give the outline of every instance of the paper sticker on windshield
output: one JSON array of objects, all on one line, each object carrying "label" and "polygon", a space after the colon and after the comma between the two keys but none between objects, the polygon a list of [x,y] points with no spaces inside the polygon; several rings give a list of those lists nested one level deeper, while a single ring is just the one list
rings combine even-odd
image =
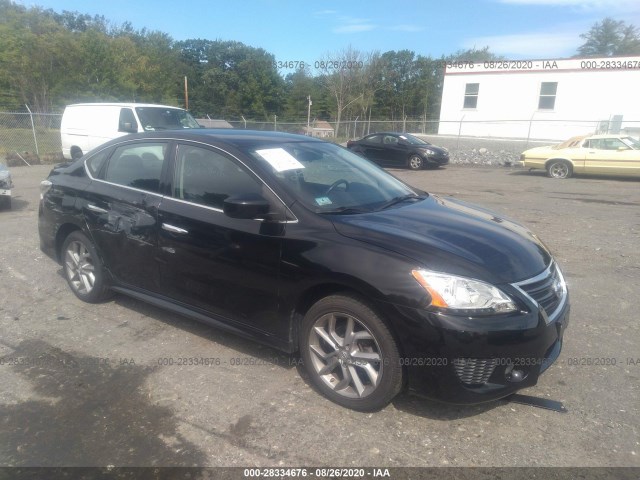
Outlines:
[{"label": "paper sticker on windshield", "polygon": [[282,148],[269,149],[258,150],[255,152],[264,159],[278,172],[295,169],[299,169],[306,168],[298,160]]},{"label": "paper sticker on windshield", "polygon": [[332,201],[327,197],[317,197],[319,198],[315,198],[315,202],[320,206],[328,205],[332,204]]}]

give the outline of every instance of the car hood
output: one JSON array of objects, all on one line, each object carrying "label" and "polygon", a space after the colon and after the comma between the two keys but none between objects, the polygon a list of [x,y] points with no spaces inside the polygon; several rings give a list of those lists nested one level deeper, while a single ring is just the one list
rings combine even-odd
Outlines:
[{"label": "car hood", "polygon": [[555,145],[548,145],[542,146],[534,147],[523,152],[524,155],[544,153],[549,155],[556,154],[553,152],[561,152],[570,150],[574,150],[567,147],[563,148],[559,148]]},{"label": "car hood", "polygon": [[423,200],[410,204],[405,203],[383,211],[363,214],[332,216],[335,228],[341,235],[378,246],[399,253],[416,261],[416,267],[422,267],[437,271],[466,276],[496,284],[511,283],[530,278],[540,273],[549,265],[551,258],[549,251],[536,236],[523,226],[494,213],[455,199],[430,196]]}]

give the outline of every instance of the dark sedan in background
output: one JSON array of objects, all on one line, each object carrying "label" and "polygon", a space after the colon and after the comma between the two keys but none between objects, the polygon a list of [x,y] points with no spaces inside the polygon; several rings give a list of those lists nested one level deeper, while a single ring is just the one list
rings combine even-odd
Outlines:
[{"label": "dark sedan in background", "polygon": [[405,387],[431,397],[457,403],[476,403],[501,398],[536,383],[539,376],[558,357],[569,316],[568,292],[561,271],[544,244],[526,228],[499,215],[454,199],[441,198],[411,187],[370,162],[340,146],[304,136],[262,131],[194,130],[137,134],[112,140],[74,162],[56,167],[42,184],[39,223],[41,249],[61,263],[71,291],[84,302],[99,302],[116,291],[290,352],[299,352],[311,381],[320,392],[338,404],[360,411],[382,408]]},{"label": "dark sedan in background", "polygon": [[0,209],[4,208],[11,209],[11,196],[13,184],[11,174],[7,167],[3,164],[0,164]]},{"label": "dark sedan in background", "polygon": [[413,170],[419,170],[423,168],[436,168],[449,163],[449,153],[447,149],[433,145],[426,141],[408,134],[382,132],[371,134],[359,140],[351,140],[347,142],[347,148],[382,166],[391,167],[407,167]]}]

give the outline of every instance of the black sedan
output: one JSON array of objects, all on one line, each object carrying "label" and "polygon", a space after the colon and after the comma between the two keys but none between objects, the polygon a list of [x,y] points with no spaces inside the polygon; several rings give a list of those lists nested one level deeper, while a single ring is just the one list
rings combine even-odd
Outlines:
[{"label": "black sedan", "polygon": [[4,208],[11,209],[11,196],[13,184],[11,174],[7,167],[3,164],[0,164],[0,209]]},{"label": "black sedan", "polygon": [[540,374],[559,356],[569,312],[568,291],[559,267],[541,241],[527,229],[498,215],[453,199],[443,198],[412,188],[361,157],[337,145],[298,135],[246,131],[196,130],[137,134],[110,141],[78,160],[55,168],[41,184],[42,198],[38,211],[41,249],[62,264],[71,291],[85,302],[102,302],[116,291],[290,352],[298,352],[314,386],[335,403],[362,411],[382,408],[405,387],[430,397],[457,403],[476,403],[497,399],[535,384]]},{"label": "black sedan", "polygon": [[355,152],[380,165],[390,167],[407,167],[413,170],[419,170],[423,168],[436,168],[449,163],[449,154],[447,149],[433,145],[419,138],[408,134],[392,133],[374,133],[361,139],[347,142],[347,147]]}]

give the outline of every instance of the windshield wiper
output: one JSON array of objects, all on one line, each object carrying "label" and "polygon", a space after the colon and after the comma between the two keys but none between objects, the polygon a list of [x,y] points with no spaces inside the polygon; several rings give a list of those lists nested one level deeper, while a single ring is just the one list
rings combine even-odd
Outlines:
[{"label": "windshield wiper", "polygon": [[421,200],[426,197],[413,194],[404,195],[395,197],[379,206],[376,210],[377,211],[383,210],[392,206],[410,199]]},{"label": "windshield wiper", "polygon": [[324,214],[349,214],[370,213],[372,210],[355,207],[348,207],[340,207],[330,210],[324,210],[317,213]]}]

